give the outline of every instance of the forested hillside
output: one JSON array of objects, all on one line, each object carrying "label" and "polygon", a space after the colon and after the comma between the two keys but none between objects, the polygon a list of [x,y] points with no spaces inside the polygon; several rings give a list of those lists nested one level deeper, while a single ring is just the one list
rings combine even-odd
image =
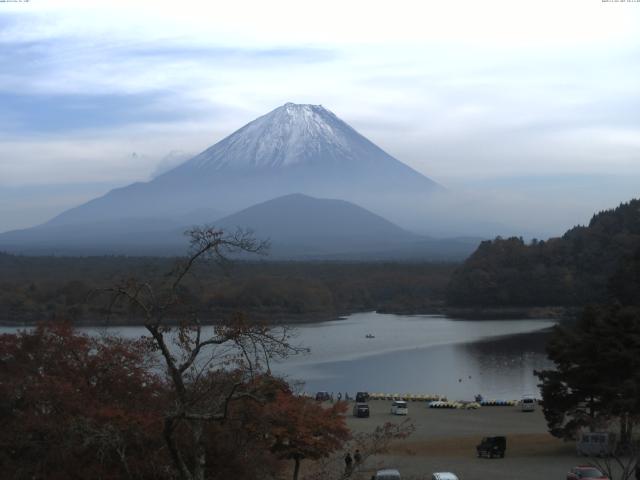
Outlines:
[{"label": "forested hillside", "polygon": [[[456,264],[446,263],[269,262],[232,262],[225,271],[214,265],[199,265],[185,284],[185,294],[208,322],[239,310],[254,317],[276,322],[291,322],[326,319],[349,312],[372,310],[421,313],[432,312],[443,305],[446,285]],[[0,323],[22,324],[62,317],[78,323],[98,323],[104,321],[107,299],[89,295],[93,290],[112,286],[129,278],[146,280],[161,279],[171,270],[176,259],[143,257],[29,257],[0,254]],[[132,317],[128,321],[135,324],[139,319]]]},{"label": "forested hillside", "polygon": [[606,301],[611,281],[624,282],[626,267],[640,249],[640,200],[635,199],[614,209],[601,212],[593,216],[588,226],[574,227],[559,238],[525,243],[522,238],[499,238],[483,242],[465,263],[455,271],[447,289],[447,301],[449,305],[465,307],[469,306],[492,307],[502,306],[517,307],[540,306],[578,306]]}]

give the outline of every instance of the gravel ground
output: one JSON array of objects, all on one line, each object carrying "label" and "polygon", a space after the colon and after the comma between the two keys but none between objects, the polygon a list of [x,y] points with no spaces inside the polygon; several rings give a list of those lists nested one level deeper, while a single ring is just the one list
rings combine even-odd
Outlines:
[{"label": "gravel ground", "polygon": [[[573,466],[588,463],[575,454],[575,444],[556,439],[547,433],[545,420],[539,407],[535,412],[522,412],[516,407],[483,407],[477,410],[429,409],[426,403],[409,402],[409,418],[417,430],[407,439],[395,442],[389,454],[375,459],[375,463],[382,460],[387,467],[398,468],[405,478],[430,479],[433,471],[450,471],[457,474],[461,480],[516,480],[565,479],[567,471]],[[395,417],[390,414],[390,401],[370,401],[371,417],[367,419],[348,417],[348,423],[353,432],[370,431],[376,426],[388,421],[401,421],[403,417]],[[507,447],[505,459],[480,459],[476,457],[475,446],[483,436],[507,435]],[[363,478],[369,478],[377,465],[372,463],[364,466]]]}]

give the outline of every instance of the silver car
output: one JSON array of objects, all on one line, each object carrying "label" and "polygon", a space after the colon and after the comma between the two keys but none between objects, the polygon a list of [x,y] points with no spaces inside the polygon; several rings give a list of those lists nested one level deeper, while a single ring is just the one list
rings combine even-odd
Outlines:
[{"label": "silver car", "polygon": [[401,480],[400,472],[396,469],[384,469],[382,470],[378,470],[371,480]]},{"label": "silver car", "polygon": [[454,473],[448,472],[437,472],[432,474],[431,480],[459,480],[459,478]]}]

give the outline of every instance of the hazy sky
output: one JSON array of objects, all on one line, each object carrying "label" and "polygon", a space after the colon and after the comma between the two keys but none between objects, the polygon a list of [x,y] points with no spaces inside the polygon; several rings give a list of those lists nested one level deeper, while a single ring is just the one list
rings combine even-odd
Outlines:
[{"label": "hazy sky", "polygon": [[492,205],[504,205],[513,217],[528,216],[527,224],[542,232],[559,233],[563,227],[586,220],[592,211],[640,195],[640,2],[609,2],[600,0],[472,1],[295,1],[171,2],[151,1],[105,2],[32,0],[26,3],[0,3],[0,231],[33,225],[71,206],[118,186],[149,178],[209,146],[251,120],[288,101],[324,105],[398,159],[456,191],[473,204],[480,196]]}]

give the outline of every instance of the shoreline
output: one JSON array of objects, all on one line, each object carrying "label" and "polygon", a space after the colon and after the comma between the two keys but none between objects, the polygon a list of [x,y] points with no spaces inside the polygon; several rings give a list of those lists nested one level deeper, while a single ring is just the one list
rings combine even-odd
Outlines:
[{"label": "shoreline", "polygon": [[[474,320],[478,321],[493,320],[519,320],[552,319],[560,321],[573,319],[579,311],[580,307],[525,307],[521,308],[503,307],[486,308],[482,307],[447,307],[429,308],[424,310],[410,309],[391,309],[387,308],[371,309],[360,309],[337,312],[311,312],[299,314],[285,313],[248,312],[243,314],[256,321],[276,326],[287,325],[301,325],[341,320],[350,315],[369,311],[384,314],[413,316],[428,315],[441,315],[453,320]],[[70,322],[77,327],[143,327],[145,322],[114,317],[108,320],[89,319]],[[41,323],[46,323],[58,321],[58,319],[42,319],[37,321],[14,321],[0,320],[0,327],[34,327]],[[221,310],[210,316],[221,318],[226,318],[238,312],[228,310]],[[202,326],[211,326],[219,323],[214,321],[202,321]],[[176,321],[167,321],[167,325],[176,326],[180,322]]]},{"label": "shoreline", "polygon": [[531,320],[541,318],[558,320],[559,321],[573,318],[580,312],[582,307],[540,306],[534,306],[530,307],[446,307],[441,310],[442,313],[453,319],[476,320],[504,320],[527,319]]}]

